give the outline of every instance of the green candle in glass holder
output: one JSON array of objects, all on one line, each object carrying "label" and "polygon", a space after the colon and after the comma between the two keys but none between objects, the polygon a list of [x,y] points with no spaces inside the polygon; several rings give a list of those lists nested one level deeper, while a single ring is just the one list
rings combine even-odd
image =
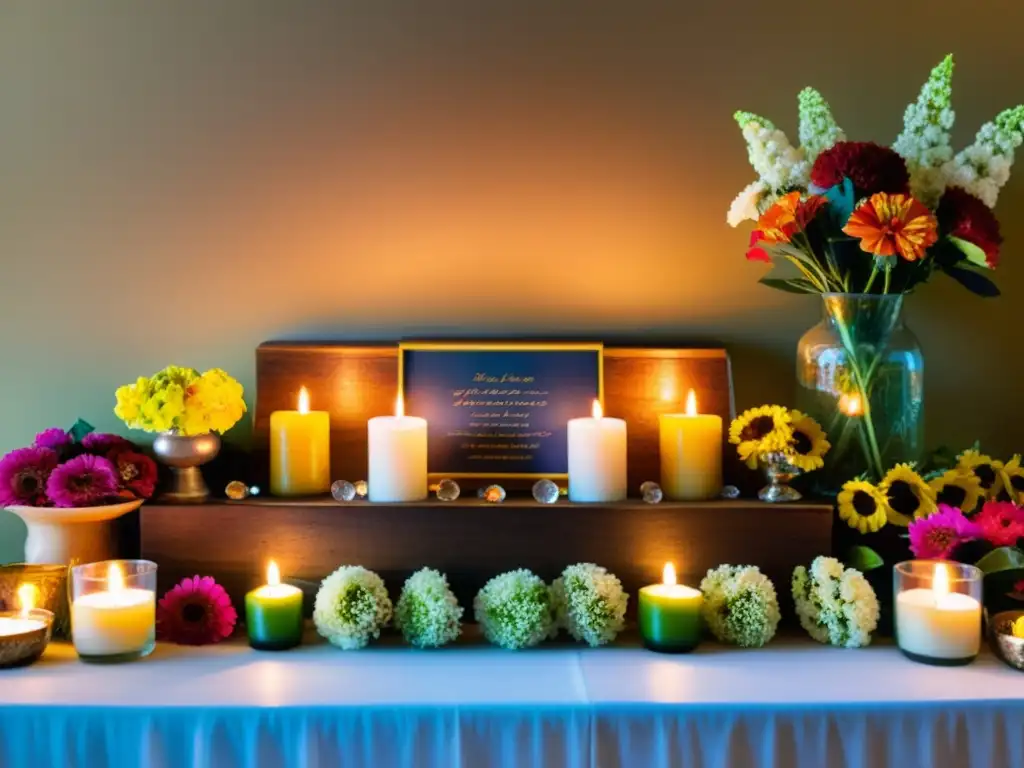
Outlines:
[{"label": "green candle in glass holder", "polygon": [[250,645],[257,650],[286,650],[301,644],[303,628],[303,594],[299,588],[280,583],[280,573],[275,561],[270,561],[267,573],[267,584],[247,593],[245,601],[247,629]]},{"label": "green candle in glass holder", "polygon": [[703,598],[699,590],[676,583],[676,573],[672,563],[665,563],[662,584],[649,585],[640,589],[638,610],[639,624],[644,646],[651,650],[667,653],[686,653],[696,648],[700,641],[702,629],[701,609]]}]

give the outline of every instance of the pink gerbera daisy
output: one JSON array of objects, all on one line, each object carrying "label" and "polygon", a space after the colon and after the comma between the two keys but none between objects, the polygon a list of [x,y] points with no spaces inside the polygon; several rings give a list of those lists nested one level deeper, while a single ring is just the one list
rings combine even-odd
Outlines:
[{"label": "pink gerbera daisy", "polygon": [[914,520],[909,524],[910,549],[917,559],[948,559],[958,545],[981,537],[982,533],[980,527],[966,518],[960,510],[946,505],[939,505],[937,512],[927,517]]},{"label": "pink gerbera daisy", "polygon": [[984,504],[981,511],[974,519],[981,530],[982,536],[994,546],[1014,546],[1020,538],[1024,537],[1024,511],[1011,502],[989,501]]},{"label": "pink gerbera daisy", "polygon": [[55,468],[47,480],[46,494],[55,506],[66,508],[96,506],[107,502],[118,494],[119,485],[117,473],[112,463],[103,457],[84,454],[68,461]]},{"label": "pink gerbera daisy", "polygon": [[231,635],[237,620],[237,614],[225,590],[211,577],[197,576],[183,580],[166,593],[157,605],[157,632],[160,639],[183,645],[201,645],[217,643]]},{"label": "pink gerbera daisy", "polygon": [[155,462],[150,458],[131,449],[127,448],[113,451],[107,456],[114,466],[119,476],[121,488],[126,490],[135,498],[148,499],[153,495],[158,477],[158,471]]},{"label": "pink gerbera daisy", "polygon": [[128,440],[118,435],[106,433],[99,433],[91,432],[83,437],[81,442],[86,451],[95,454],[105,455],[114,450],[130,449],[134,450],[136,446]]},{"label": "pink gerbera daisy", "polygon": [[35,506],[45,506],[47,502],[46,491],[48,477],[57,465],[57,455],[52,449],[32,447],[17,449],[10,452],[0,460],[0,506],[20,505]]},{"label": "pink gerbera daisy", "polygon": [[73,443],[73,437],[60,427],[55,427],[44,430],[36,435],[34,442],[34,447],[50,449],[55,451],[59,451]]}]

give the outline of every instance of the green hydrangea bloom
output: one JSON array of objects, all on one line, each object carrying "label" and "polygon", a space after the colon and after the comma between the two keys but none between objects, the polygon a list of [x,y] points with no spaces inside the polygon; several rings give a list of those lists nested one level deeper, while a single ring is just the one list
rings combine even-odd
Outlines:
[{"label": "green hydrangea bloom", "polygon": [[569,565],[552,585],[551,592],[558,626],[564,627],[575,640],[585,642],[594,647],[610,643],[623,628],[628,598],[618,578],[602,567],[589,563]]},{"label": "green hydrangea bloom", "polygon": [[734,644],[744,647],[760,647],[770,641],[774,635],[781,617],[774,585],[757,567],[723,565],[716,569],[709,570],[700,587],[703,595],[702,614],[706,624],[711,632],[720,642]]},{"label": "green hydrangea bloom", "polygon": [[419,648],[440,647],[457,639],[461,632],[461,620],[463,613],[443,574],[433,569],[423,568],[412,575],[406,582],[395,608],[395,622],[408,643]]},{"label": "green hydrangea bloom", "polygon": [[519,649],[537,645],[550,635],[553,625],[551,598],[547,585],[528,569],[519,569],[492,578],[478,593],[474,602],[475,617],[488,641],[507,649]]},{"label": "green hydrangea bloom", "polygon": [[316,596],[313,617],[318,633],[334,645],[344,650],[351,650],[365,647],[372,638],[379,638],[380,630],[391,619],[392,605],[383,581],[377,574],[360,566],[343,566],[323,580]]}]

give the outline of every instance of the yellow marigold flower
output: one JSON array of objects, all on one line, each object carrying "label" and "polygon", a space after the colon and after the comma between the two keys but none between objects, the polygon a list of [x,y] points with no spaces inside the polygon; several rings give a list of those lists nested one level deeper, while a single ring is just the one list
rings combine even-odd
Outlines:
[{"label": "yellow marigold flower", "polygon": [[883,494],[873,485],[865,481],[855,480],[846,482],[837,498],[839,518],[861,533],[876,532],[887,523],[887,503]]},{"label": "yellow marigold flower", "polygon": [[959,509],[966,514],[972,514],[978,506],[979,501],[983,496],[980,479],[974,474],[957,469],[953,469],[945,472],[940,476],[931,480],[929,484],[936,495],[936,503],[950,506]]},{"label": "yellow marigold flower", "polygon": [[831,446],[825,433],[817,422],[809,416],[797,410],[791,410],[789,414],[791,423],[792,433],[791,446],[787,451],[787,458],[791,464],[805,472],[814,471],[824,466],[824,456],[829,450]]},{"label": "yellow marigold flower", "polygon": [[746,411],[734,420],[730,426],[729,441],[738,446],[737,450],[741,460],[748,461],[760,454],[787,451],[793,436],[789,412],[781,406],[764,405]]},{"label": "yellow marigold flower", "polygon": [[896,464],[885,476],[879,486],[879,490],[888,502],[886,512],[889,523],[907,528],[913,519],[929,516],[937,510],[935,491],[929,485],[909,464]]},{"label": "yellow marigold flower", "polygon": [[976,450],[971,449],[966,451],[959,457],[957,468],[963,471],[972,473],[978,477],[984,494],[989,498],[996,498],[1001,488],[1001,480],[1000,473],[1004,466],[1002,462],[994,459]]}]

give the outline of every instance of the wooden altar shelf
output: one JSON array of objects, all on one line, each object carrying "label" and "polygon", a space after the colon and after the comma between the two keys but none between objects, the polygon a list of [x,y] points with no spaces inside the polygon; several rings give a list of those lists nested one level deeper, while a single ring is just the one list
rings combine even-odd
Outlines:
[{"label": "wooden altar shelf", "polygon": [[461,605],[469,607],[478,589],[492,576],[517,568],[529,568],[546,580],[554,579],[567,564],[593,561],[617,574],[631,595],[642,586],[659,580],[663,563],[674,561],[683,582],[695,587],[708,569],[724,563],[759,565],[776,584],[781,598],[786,601],[792,568],[830,551],[832,507],[808,503],[771,505],[750,501],[646,504],[638,500],[612,504],[575,504],[564,501],[546,507],[528,499],[512,498],[502,504],[488,504],[473,498],[448,503],[435,500],[408,504],[335,503],[331,500],[252,500],[189,506],[144,505],[141,510],[141,555],[158,563],[161,592],[183,577],[197,574],[214,576],[238,602],[248,589],[262,583],[266,560],[275,559],[286,577],[310,582],[309,591],[340,564],[359,564],[380,573],[395,600],[406,577],[426,565],[444,571]]}]

